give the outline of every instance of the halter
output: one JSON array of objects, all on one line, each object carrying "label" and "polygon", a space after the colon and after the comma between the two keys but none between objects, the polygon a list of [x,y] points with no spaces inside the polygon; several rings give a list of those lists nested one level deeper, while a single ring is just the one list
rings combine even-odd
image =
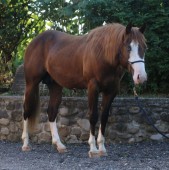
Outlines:
[{"label": "halter", "polygon": [[144,63],[146,62],[142,60],[136,60],[138,61],[134,61],[132,62],[128,61],[128,63],[132,65],[133,64],[141,62]]},{"label": "halter", "polygon": [[[145,63],[145,61],[143,60],[137,60],[132,62],[128,61],[128,63],[132,65],[136,63],[143,62],[141,63]],[[120,49],[117,55],[119,60],[122,58],[121,50]]]},{"label": "halter", "polygon": [[131,69],[133,64],[141,62],[144,63],[146,62],[143,60],[137,60],[132,62],[128,61],[129,66],[128,64],[128,69],[130,72],[130,68]]}]

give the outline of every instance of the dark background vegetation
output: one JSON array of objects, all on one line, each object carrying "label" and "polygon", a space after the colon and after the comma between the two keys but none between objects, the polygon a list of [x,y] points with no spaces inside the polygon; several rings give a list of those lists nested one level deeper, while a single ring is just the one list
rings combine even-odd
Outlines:
[{"label": "dark background vegetation", "polygon": [[[163,95],[168,96],[169,94],[169,19],[169,0],[72,0],[68,1],[60,0],[0,0],[0,89],[6,88],[9,89],[11,85],[16,69],[23,61],[24,51],[29,42],[39,33],[47,29],[55,29],[78,35],[87,33],[91,29],[101,25],[105,22],[108,23],[119,22],[125,25],[129,22],[132,22],[134,26],[140,26],[144,23],[148,24],[145,34],[146,40],[147,38],[148,49],[146,53],[146,68],[148,75],[148,81],[146,87],[141,89],[144,93],[149,94]],[[127,73],[122,82],[123,90],[121,90],[121,94],[129,94],[131,91],[132,83],[131,78]],[[68,90],[65,90],[66,93],[70,94]]]}]

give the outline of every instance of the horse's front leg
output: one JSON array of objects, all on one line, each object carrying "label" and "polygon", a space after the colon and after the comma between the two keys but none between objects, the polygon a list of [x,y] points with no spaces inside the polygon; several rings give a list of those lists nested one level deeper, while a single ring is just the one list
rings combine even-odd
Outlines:
[{"label": "horse's front leg", "polygon": [[99,149],[99,155],[102,156],[107,156],[107,152],[105,146],[105,137],[104,137],[106,125],[108,120],[109,112],[111,104],[115,96],[115,94],[107,94],[103,93],[102,102],[102,108],[101,123],[99,130],[97,141],[97,142]]},{"label": "horse's front leg", "polygon": [[63,153],[68,151],[67,150],[65,146],[61,141],[59,136],[57,127],[56,122],[56,118],[58,111],[59,106],[61,102],[62,94],[62,87],[57,84],[58,83],[52,82],[50,84],[46,84],[48,85],[50,98],[49,103],[48,110],[47,110],[49,121],[51,131],[52,139],[52,144],[56,146],[59,153]]},{"label": "horse's front leg", "polygon": [[99,89],[96,81],[94,80],[90,80],[89,84],[88,85],[88,96],[89,112],[90,129],[90,136],[88,142],[90,146],[89,157],[98,157],[99,155],[99,154],[98,150],[96,146],[95,133],[95,127],[98,120],[98,107],[97,109],[98,101]]}]

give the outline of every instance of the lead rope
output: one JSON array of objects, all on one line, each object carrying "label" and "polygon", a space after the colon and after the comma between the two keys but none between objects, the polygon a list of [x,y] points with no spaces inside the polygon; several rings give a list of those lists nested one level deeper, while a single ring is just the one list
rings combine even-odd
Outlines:
[{"label": "lead rope", "polygon": [[158,130],[158,129],[154,124],[152,118],[149,116],[148,116],[147,112],[142,106],[139,100],[138,94],[137,94],[135,86],[134,85],[133,91],[136,102],[142,114],[146,119],[148,123],[149,124],[160,134],[167,139],[169,139],[169,137],[165,135],[165,134]]},{"label": "lead rope", "polygon": [[137,94],[135,86],[133,88],[133,92],[135,97],[138,97],[138,94]]}]

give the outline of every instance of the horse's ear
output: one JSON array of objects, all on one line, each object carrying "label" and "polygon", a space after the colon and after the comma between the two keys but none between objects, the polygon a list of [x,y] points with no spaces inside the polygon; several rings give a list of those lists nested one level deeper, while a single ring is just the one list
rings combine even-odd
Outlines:
[{"label": "horse's ear", "polygon": [[144,33],[146,28],[146,24],[145,23],[142,25],[143,26],[139,28],[139,31],[142,33]]},{"label": "horse's ear", "polygon": [[132,27],[132,23],[130,22],[126,27],[126,34],[129,34],[131,31]]}]

